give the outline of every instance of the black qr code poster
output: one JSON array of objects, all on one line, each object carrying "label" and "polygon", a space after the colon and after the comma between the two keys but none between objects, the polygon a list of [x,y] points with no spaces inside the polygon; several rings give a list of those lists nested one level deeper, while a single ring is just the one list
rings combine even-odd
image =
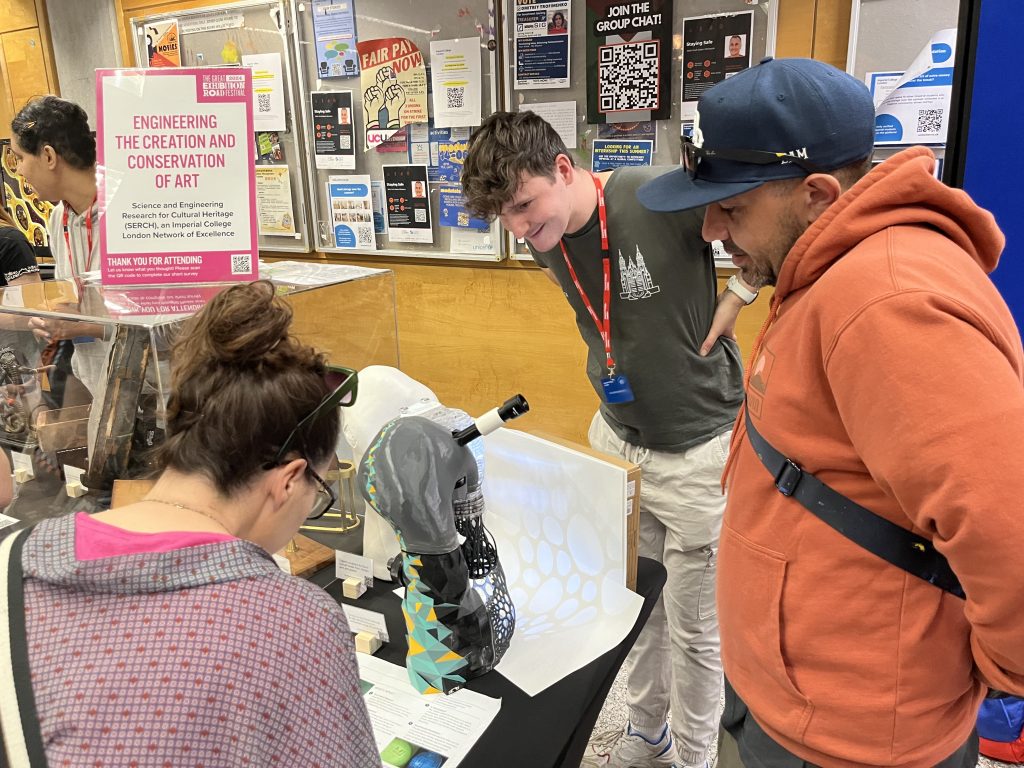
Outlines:
[{"label": "black qr code poster", "polygon": [[588,122],[595,124],[610,122],[668,119],[671,112],[670,76],[672,43],[671,38],[672,4],[669,0],[644,0],[640,2],[623,2],[619,0],[587,0],[587,64]]}]

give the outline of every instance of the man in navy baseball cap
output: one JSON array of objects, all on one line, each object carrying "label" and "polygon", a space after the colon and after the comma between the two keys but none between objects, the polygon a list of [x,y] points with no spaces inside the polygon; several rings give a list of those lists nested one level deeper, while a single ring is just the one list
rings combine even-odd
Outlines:
[{"label": "man in navy baseball cap", "polygon": [[[755,190],[767,183],[848,169],[839,175],[841,182],[853,182],[868,170],[874,136],[874,108],[868,88],[849,75],[825,63],[809,59],[765,59],[757,66],[739,73],[706,91],[700,98],[691,135],[683,141],[683,166],[640,187],[636,196],[649,210],[661,212],[686,210],[718,203]],[[726,239],[725,243],[746,282],[756,287],[774,283],[774,269],[760,261],[751,262],[736,244]],[[782,243],[800,233],[787,226]],[[707,217],[713,223],[721,211],[711,206]]]},{"label": "man in navy baseball cap", "polygon": [[989,277],[1006,242],[991,214],[934,177],[935,157],[927,147],[910,147],[872,168],[874,108],[867,89],[850,76],[820,61],[768,60],[712,87],[701,96],[691,141],[683,149],[684,168],[651,180],[636,191],[643,205],[662,212],[706,206],[702,238],[721,241],[749,286],[775,285],[766,323],[754,344],[744,397],[723,475],[728,491],[718,555],[717,600],[725,690],[718,768],[783,768],[812,765],[851,768],[974,768],[978,760],[977,710],[988,688],[1024,695],[1024,623],[1020,622],[1024,516],[999,514],[1019,507],[1024,488],[1024,353],[1015,321]]}]

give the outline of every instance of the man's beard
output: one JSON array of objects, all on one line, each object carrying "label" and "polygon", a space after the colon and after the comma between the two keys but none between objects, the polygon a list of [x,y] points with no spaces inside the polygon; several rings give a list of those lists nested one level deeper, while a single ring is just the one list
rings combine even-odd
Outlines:
[{"label": "man's beard", "polygon": [[739,275],[747,284],[756,289],[766,286],[775,286],[778,278],[778,271],[786,257],[806,228],[792,212],[787,212],[785,218],[780,220],[778,233],[774,239],[764,247],[764,253],[756,260],[748,255],[747,261],[740,269]]}]

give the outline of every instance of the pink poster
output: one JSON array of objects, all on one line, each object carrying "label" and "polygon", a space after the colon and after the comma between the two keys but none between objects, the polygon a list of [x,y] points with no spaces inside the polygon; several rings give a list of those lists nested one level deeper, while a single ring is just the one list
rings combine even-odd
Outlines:
[{"label": "pink poster", "polygon": [[258,278],[258,255],[251,71],[247,68],[219,67],[134,70],[97,70],[99,192],[102,281],[105,285],[150,285],[246,281]]}]

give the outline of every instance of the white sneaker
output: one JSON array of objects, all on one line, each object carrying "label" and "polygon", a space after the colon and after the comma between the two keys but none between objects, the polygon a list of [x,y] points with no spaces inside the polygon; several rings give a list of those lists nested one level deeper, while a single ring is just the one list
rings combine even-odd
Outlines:
[{"label": "white sneaker", "polygon": [[609,768],[672,768],[675,755],[674,744],[668,725],[664,726],[657,741],[653,742],[635,732],[628,722],[624,730],[609,731],[599,735],[590,742],[589,750],[594,754],[585,758],[583,766],[605,766]]}]

